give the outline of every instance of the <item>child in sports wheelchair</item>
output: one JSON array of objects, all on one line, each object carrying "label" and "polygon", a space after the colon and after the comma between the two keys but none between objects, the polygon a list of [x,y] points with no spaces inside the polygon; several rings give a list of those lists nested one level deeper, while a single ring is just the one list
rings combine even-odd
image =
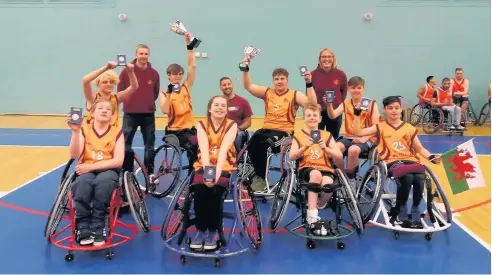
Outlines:
[{"label": "child in sports wheelchair", "polygon": [[307,221],[313,234],[321,236],[326,236],[331,229],[331,225],[326,221],[321,220],[318,214],[318,209],[324,209],[332,196],[335,189],[330,187],[334,181],[334,168],[332,164],[332,159],[343,163],[343,155],[332,136],[329,132],[318,130],[318,125],[321,121],[321,106],[311,103],[307,103],[303,108],[304,118],[306,127],[294,135],[290,151],[290,159],[293,161],[299,160],[299,179],[303,184],[307,183],[308,197]]},{"label": "child in sports wheelchair", "polygon": [[[399,97],[393,96],[388,96],[383,101],[384,112],[386,115],[386,120],[368,128],[361,129],[360,120],[357,115],[354,121],[356,133],[357,135],[366,136],[376,134],[379,157],[379,161],[384,161],[387,166],[387,176],[395,178],[397,183],[396,202],[389,212],[390,222],[394,227],[395,222],[406,228],[423,228],[423,224],[420,220],[420,211],[418,208],[423,197],[425,176],[425,169],[421,162],[418,154],[436,164],[440,163],[440,157],[432,154],[426,149],[422,145],[417,135],[418,131],[415,127],[401,120],[401,102]],[[413,185],[412,210],[408,216],[407,203],[410,191]]]},{"label": "child in sports wheelchair", "polygon": [[76,238],[80,245],[88,245],[101,246],[105,244],[105,230],[107,217],[113,191],[119,186],[119,170],[123,164],[125,150],[124,139],[121,128],[109,125],[116,108],[108,99],[98,98],[91,107],[93,119],[90,124],[79,124],[71,122],[68,118],[68,124],[72,130],[72,135],[69,148],[71,158],[79,160],[75,170],[77,175],[72,189],[76,218],[77,234]]}]

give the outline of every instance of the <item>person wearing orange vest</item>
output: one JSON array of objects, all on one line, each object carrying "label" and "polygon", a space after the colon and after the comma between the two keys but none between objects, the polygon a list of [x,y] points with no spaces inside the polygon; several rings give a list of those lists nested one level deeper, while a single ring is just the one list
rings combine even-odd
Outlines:
[{"label": "person wearing orange vest", "polygon": [[72,190],[75,211],[76,229],[76,238],[80,245],[91,245],[100,246],[105,243],[105,231],[106,221],[113,191],[119,186],[119,173],[124,161],[125,145],[121,127],[117,127],[111,124],[111,118],[117,110],[115,105],[106,98],[100,98],[92,103],[91,108],[93,118],[90,123],[73,124],[68,121],[72,134],[69,149],[71,158],[79,160],[75,169],[77,176],[73,184]]},{"label": "person wearing orange vest", "polygon": [[469,80],[463,77],[463,69],[461,68],[456,68],[455,71],[455,78],[451,79],[451,83],[450,84],[455,103],[461,107],[462,111],[466,113],[467,111],[468,104],[469,98]]},{"label": "person wearing orange vest", "polygon": [[450,89],[450,79],[445,77],[442,81],[442,87],[439,87],[435,90],[431,105],[439,107],[449,114],[448,125],[449,129],[452,130],[456,129],[458,130],[462,130],[465,128],[460,125],[461,121],[461,108],[455,104],[454,105],[452,93]]},{"label": "person wearing orange vest", "polygon": [[[331,192],[319,192],[319,199],[317,193],[310,190],[321,186],[333,184],[335,170],[332,164],[332,160],[339,162],[343,162],[343,156],[334,139],[330,132],[322,130],[318,130],[318,125],[321,121],[321,106],[317,104],[308,103],[303,107],[304,118],[306,126],[301,131],[294,134],[292,144],[290,151],[290,159],[294,161],[299,159],[299,180],[308,184],[308,207],[306,220],[314,234],[319,235],[326,235],[328,231],[327,225],[321,219],[318,215],[318,209],[324,209],[333,193]],[[319,136],[313,138],[313,135],[319,134]]]},{"label": "person wearing orange vest", "polygon": [[[365,127],[369,127],[378,123],[380,116],[376,102],[373,100],[368,101],[368,106],[366,110],[359,109],[360,113],[356,114],[357,111],[356,106],[360,106],[363,99],[365,87],[365,81],[361,77],[355,76],[349,79],[348,84],[348,90],[351,96],[335,109],[333,108],[332,103],[328,100],[327,111],[328,115],[331,119],[335,119],[345,113],[345,132],[342,138],[337,141],[337,144],[342,152],[347,151],[348,160],[347,167],[349,169],[354,169],[358,167],[358,162],[360,154],[364,153],[368,153],[373,144],[376,140],[376,136],[367,136],[363,137],[357,136],[354,132],[354,119],[357,115]],[[352,186],[355,186],[355,173],[348,173]],[[343,168],[344,166],[343,161],[336,165]]]},{"label": "person wearing orange vest", "polygon": [[[193,166],[195,172],[190,190],[193,192],[195,220],[195,225],[198,232],[190,244],[191,249],[210,251],[217,249],[217,243],[215,239],[217,231],[222,225],[222,206],[227,192],[230,179],[232,172],[237,170],[236,162],[237,154],[234,142],[238,129],[237,124],[232,120],[227,118],[228,108],[228,98],[224,96],[214,96],[209,102],[207,108],[207,118],[198,122],[197,129],[198,147],[199,145],[197,160]],[[215,171],[209,169],[215,167]]]},{"label": "person wearing orange vest", "polygon": [[[254,96],[264,101],[265,107],[265,116],[262,128],[256,131],[251,138],[247,149],[255,171],[255,175],[251,186],[254,191],[262,191],[266,189],[266,184],[265,177],[266,173],[267,153],[268,148],[271,148],[272,153],[279,153],[281,144],[285,138],[293,134],[297,108],[309,102],[317,102],[316,95],[313,86],[310,71],[303,73],[306,84],[307,96],[297,90],[288,88],[288,80],[289,74],[287,70],[282,68],[277,68],[273,71],[272,75],[274,87],[272,88],[253,84],[248,65],[243,73],[243,87]],[[251,61],[249,57],[245,57],[242,61],[247,64]]]},{"label": "person wearing orange vest", "polygon": [[[355,127],[357,135],[366,136],[370,136],[376,134],[379,157],[379,160],[386,163],[388,171],[392,171],[396,167],[404,165],[421,164],[420,156],[425,158],[436,164],[440,164],[440,156],[434,155],[424,148],[417,135],[418,131],[415,127],[408,123],[401,120],[401,98],[394,96],[390,96],[383,99],[384,112],[386,116],[386,120],[370,127],[361,129],[361,122],[358,116],[355,119]],[[402,227],[421,228],[424,227],[420,221],[420,211],[418,207],[422,199],[424,185],[425,175],[421,173],[412,172],[398,178],[399,184],[397,185],[396,198],[396,204],[390,211],[390,221],[393,225],[397,221]],[[406,207],[411,186],[413,186],[413,204],[411,214],[411,219],[408,218],[408,211]]]},{"label": "person wearing orange vest", "polygon": [[418,90],[417,93],[417,98],[420,100],[418,101],[420,105],[430,104],[435,90],[436,80],[434,76],[428,76],[426,79],[426,84],[421,85]]},{"label": "person wearing orange vest", "polygon": [[[114,126],[121,127],[119,124],[119,115],[118,108],[119,104],[127,99],[139,87],[137,78],[134,73],[134,64],[127,64],[126,67],[129,73],[130,79],[130,86],[123,91],[117,94],[113,92],[114,88],[119,84],[119,77],[112,69],[117,68],[117,63],[114,61],[109,61],[106,65],[85,75],[82,80],[83,90],[86,102],[87,114],[86,122],[90,124],[92,117],[92,112],[90,111],[94,102],[100,98],[104,98],[109,99],[114,106],[116,111],[114,112],[110,123]],[[98,92],[93,92],[91,85],[92,81],[98,88]]]},{"label": "person wearing orange vest", "polygon": [[163,113],[168,115],[168,124],[165,133],[166,135],[173,134],[178,138],[180,147],[186,150],[189,164],[189,173],[193,170],[192,164],[196,161],[197,147],[198,149],[197,138],[197,132],[194,126],[194,116],[191,95],[195,79],[196,69],[196,59],[193,47],[190,45],[192,36],[191,33],[186,33],[185,38],[187,46],[188,68],[186,81],[182,82],[184,71],[183,67],[177,64],[173,64],[169,65],[166,71],[170,83],[165,91],[160,94],[160,106]]}]

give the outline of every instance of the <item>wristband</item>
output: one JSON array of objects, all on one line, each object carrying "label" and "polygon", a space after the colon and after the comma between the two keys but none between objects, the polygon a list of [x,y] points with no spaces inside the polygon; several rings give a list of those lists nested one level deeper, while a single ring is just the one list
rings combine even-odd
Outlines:
[{"label": "wristband", "polygon": [[186,46],[187,50],[193,50],[193,46],[192,45],[188,45]]},{"label": "wristband", "polygon": [[306,88],[310,88],[313,87],[312,81],[311,83],[306,83]]}]

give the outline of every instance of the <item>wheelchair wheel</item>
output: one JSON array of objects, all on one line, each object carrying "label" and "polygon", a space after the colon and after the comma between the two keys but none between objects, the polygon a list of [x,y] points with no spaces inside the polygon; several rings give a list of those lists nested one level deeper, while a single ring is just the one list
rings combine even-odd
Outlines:
[{"label": "wheelchair wheel", "polygon": [[167,209],[163,224],[161,231],[161,236],[164,241],[171,239],[178,231],[183,221],[184,216],[189,212],[190,202],[190,198],[189,180],[190,176],[188,176],[187,180],[181,182],[178,187]]},{"label": "wheelchair wheel", "polygon": [[147,233],[151,230],[150,220],[147,207],[145,202],[144,197],[143,191],[139,187],[139,185],[135,177],[131,172],[125,171],[123,175],[123,181],[125,193],[127,199],[130,207],[130,210],[139,228],[142,233]]},{"label": "wheelchair wheel", "polygon": [[408,120],[409,123],[414,126],[418,124],[422,120],[424,109],[424,108],[422,105],[418,104],[412,108],[409,119]]},{"label": "wheelchair wheel", "polygon": [[382,184],[383,180],[383,174],[379,165],[380,164],[376,164],[371,167],[366,173],[364,177],[357,193],[357,200],[359,207],[360,213],[362,218],[363,224],[367,224],[373,217],[378,208],[381,197],[384,189]]},{"label": "wheelchair wheel", "polygon": [[[435,223],[436,221],[441,224],[445,223],[452,224],[452,213],[450,207],[449,202],[437,178],[431,169],[425,166],[426,173],[425,190],[425,198],[427,202],[427,211],[430,219],[432,223]],[[437,207],[437,203],[442,203],[445,212]]]},{"label": "wheelchair wheel", "polygon": [[[65,213],[65,209],[68,209],[68,198],[73,185],[73,181],[75,177],[75,173],[73,173],[66,177],[60,186],[53,205],[50,211],[45,227],[44,234],[48,241],[50,237],[55,233],[58,226],[59,225],[64,213]],[[66,166],[69,167],[69,165]]]},{"label": "wheelchair wheel", "polygon": [[179,182],[182,169],[181,148],[180,150],[179,144],[167,143],[160,146],[156,151],[155,156],[155,160],[158,168],[155,174],[156,178],[156,182],[151,185],[150,193],[154,196],[158,198],[162,198],[167,196],[173,191],[175,187]]},{"label": "wheelchair wheel", "polygon": [[263,238],[261,218],[257,204],[256,200],[253,199],[254,194],[249,184],[242,177],[238,177],[234,186],[234,190],[233,194],[236,207],[236,211],[240,220],[245,234],[250,241],[251,245],[254,249],[259,249]]},{"label": "wheelchair wheel", "polygon": [[[149,191],[150,185],[149,179],[149,175],[144,163],[136,153],[134,153],[134,163],[133,168],[134,166],[134,170],[133,172],[139,184],[140,189],[142,189],[145,193],[146,195]],[[146,183],[143,186],[142,183]]]},{"label": "wheelchair wheel", "polygon": [[477,125],[480,126],[482,126],[487,120],[490,116],[490,107],[491,103],[489,102],[485,104],[484,105],[481,109],[479,117],[477,121]]},{"label": "wheelchair wheel", "polygon": [[272,202],[269,221],[270,229],[275,231],[282,220],[288,207],[290,201],[290,197],[292,193],[292,189],[294,184],[295,172],[293,169],[284,169],[284,170],[280,179],[278,187],[275,191],[274,197]]},{"label": "wheelchair wheel", "polygon": [[441,109],[436,108],[432,108],[426,111],[423,117],[423,129],[425,133],[429,134],[433,134],[440,130],[442,128],[444,121],[444,114]]},{"label": "wheelchair wheel", "polygon": [[338,191],[338,200],[343,199],[344,203],[345,204],[350,215],[354,223],[353,224],[355,228],[358,233],[362,233],[364,229],[364,225],[358,205],[355,197],[351,187],[348,181],[346,174],[339,169],[336,169],[336,173],[337,175],[336,180],[339,181],[342,187]]},{"label": "wheelchair wheel", "polygon": [[[68,176],[75,172],[75,166],[76,164],[75,159],[70,159],[67,163],[62,173],[61,179],[59,185],[60,183],[60,187],[64,181],[67,177]],[[72,163],[73,165],[75,162],[75,164],[72,168]]]}]

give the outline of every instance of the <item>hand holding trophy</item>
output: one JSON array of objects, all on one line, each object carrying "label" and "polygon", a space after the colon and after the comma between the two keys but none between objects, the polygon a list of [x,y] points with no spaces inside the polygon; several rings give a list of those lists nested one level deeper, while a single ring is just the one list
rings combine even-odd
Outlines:
[{"label": "hand holding trophy", "polygon": [[251,46],[246,46],[244,49],[244,53],[245,57],[241,63],[239,65],[240,70],[244,72],[248,72],[249,70],[249,61],[252,59],[261,52],[261,49]]},{"label": "hand holding trophy", "polygon": [[[186,28],[182,22],[178,20],[171,24],[171,31],[179,35],[181,35],[185,36],[188,32],[186,29]],[[190,40],[189,46],[194,49],[198,47],[202,41],[195,37],[191,37]]]}]

